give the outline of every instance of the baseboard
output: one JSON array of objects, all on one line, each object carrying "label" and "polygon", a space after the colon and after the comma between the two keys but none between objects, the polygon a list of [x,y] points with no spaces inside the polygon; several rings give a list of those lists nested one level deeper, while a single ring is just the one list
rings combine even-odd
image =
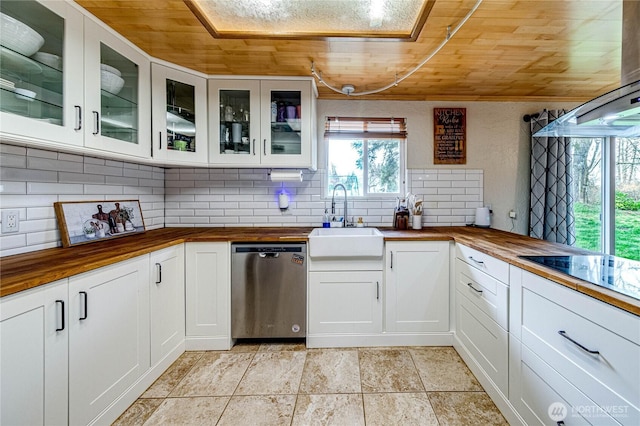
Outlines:
[{"label": "baseboard", "polygon": [[453,346],[454,348],[477,379],[491,399],[510,425],[515,425],[526,426],[525,422],[517,413],[515,409],[508,400],[508,397],[504,395],[476,361],[475,359],[455,334],[453,335]]},{"label": "baseboard", "polygon": [[179,358],[181,354],[185,352],[185,342],[182,341],[155,365],[148,370],[131,386],[89,424],[92,425],[110,425],[132,404],[167,370],[172,363]]},{"label": "baseboard", "polygon": [[229,350],[232,346],[233,342],[231,338],[227,336],[217,337],[209,337],[191,336],[187,336],[185,340],[185,348],[187,351],[200,350]]},{"label": "baseboard", "polygon": [[450,332],[442,332],[440,333],[407,334],[393,333],[374,334],[368,335],[344,334],[325,334],[307,335],[306,340],[306,348],[354,347],[398,346],[452,346],[453,342],[453,334]]}]

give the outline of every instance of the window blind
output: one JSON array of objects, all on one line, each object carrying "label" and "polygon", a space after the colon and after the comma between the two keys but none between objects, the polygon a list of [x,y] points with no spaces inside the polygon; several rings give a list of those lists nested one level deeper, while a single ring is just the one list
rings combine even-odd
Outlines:
[{"label": "window blind", "polygon": [[325,138],[338,139],[403,139],[407,137],[406,126],[406,119],[402,118],[386,118],[346,117],[327,117],[325,121]]}]

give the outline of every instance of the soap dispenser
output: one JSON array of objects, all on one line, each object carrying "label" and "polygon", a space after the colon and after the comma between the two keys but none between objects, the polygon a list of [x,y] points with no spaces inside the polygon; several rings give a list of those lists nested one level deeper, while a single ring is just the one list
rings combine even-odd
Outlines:
[{"label": "soap dispenser", "polygon": [[325,211],[323,217],[323,228],[330,228],[330,216],[328,212],[328,209],[325,208]]}]

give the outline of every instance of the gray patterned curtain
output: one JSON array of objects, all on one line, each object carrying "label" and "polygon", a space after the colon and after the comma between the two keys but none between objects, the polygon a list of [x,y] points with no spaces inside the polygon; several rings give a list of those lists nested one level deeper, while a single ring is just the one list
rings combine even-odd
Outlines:
[{"label": "gray patterned curtain", "polygon": [[[558,137],[531,137],[531,189],[530,212],[530,225],[529,236],[536,238],[571,245],[575,244],[575,235],[572,186],[570,138]],[[545,110],[536,118],[531,119],[531,133],[533,134],[564,113],[564,111],[554,110],[549,111]]]}]

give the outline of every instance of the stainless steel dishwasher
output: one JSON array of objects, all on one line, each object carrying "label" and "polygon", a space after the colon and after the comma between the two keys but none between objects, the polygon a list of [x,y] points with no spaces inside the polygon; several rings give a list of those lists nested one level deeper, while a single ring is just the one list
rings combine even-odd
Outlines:
[{"label": "stainless steel dishwasher", "polygon": [[233,243],[232,247],[231,262],[231,338],[279,338],[306,337],[306,290],[307,286],[306,243]]}]

